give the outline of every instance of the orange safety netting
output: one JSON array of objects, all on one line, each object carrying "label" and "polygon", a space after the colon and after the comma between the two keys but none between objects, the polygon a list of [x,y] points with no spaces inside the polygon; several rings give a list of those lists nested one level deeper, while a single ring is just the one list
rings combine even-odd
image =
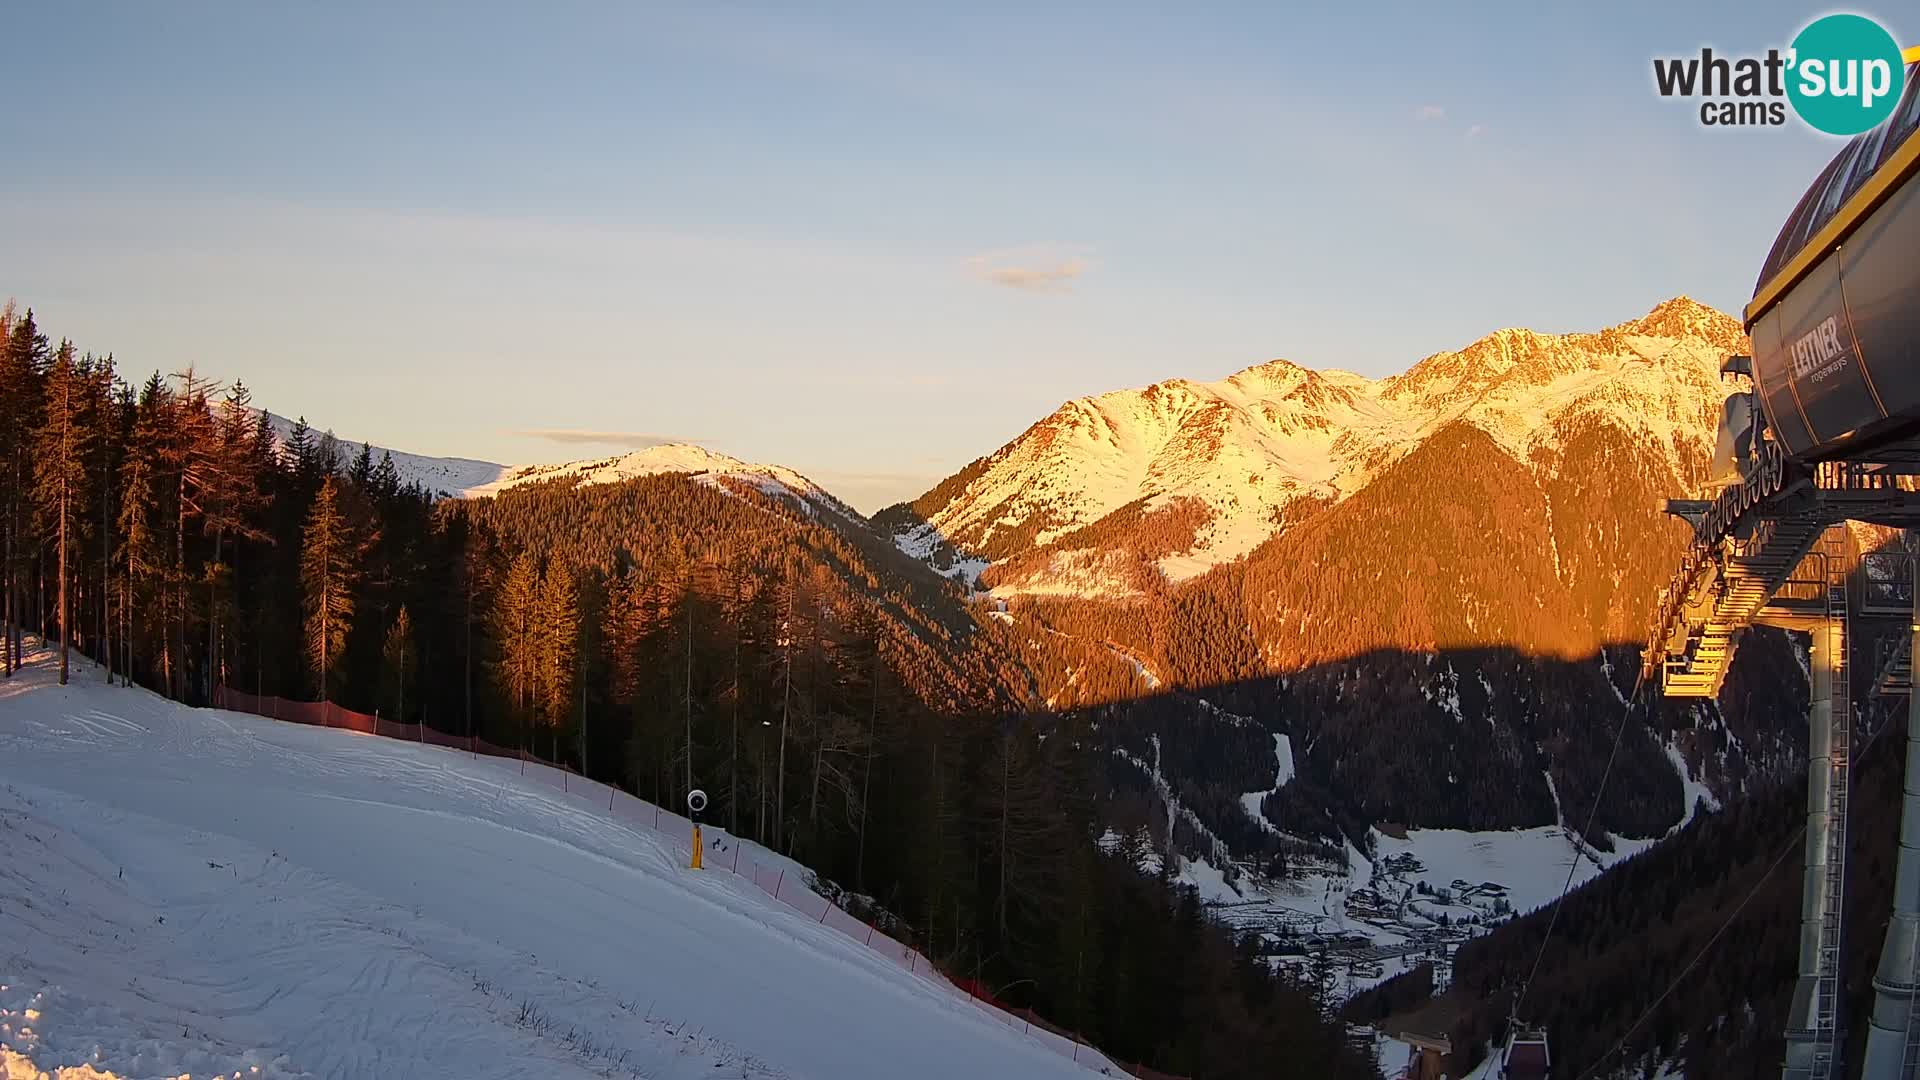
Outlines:
[{"label": "orange safety netting", "polygon": [[[768,855],[769,866],[745,851],[745,845],[718,827],[703,825],[706,868],[736,873],[813,922],[832,929],[892,961],[903,969],[973,1001],[989,1017],[1027,1035],[1054,1052],[1095,1069],[1116,1068],[1142,1080],[1185,1080],[1141,1066],[1113,1062],[1075,1033],[1050,1024],[1027,1009],[1015,1009],[999,1002],[971,978],[948,979],[914,948],[886,934],[819,895],[787,860]],[[215,687],[214,707],[289,722],[336,728],[493,757],[516,759],[525,778],[631,825],[655,831],[691,856],[692,820],[566,768],[539,759],[522,750],[503,748],[472,736],[456,736],[422,725],[389,721],[326,703],[299,702],[272,696],[256,696],[222,686]]]}]

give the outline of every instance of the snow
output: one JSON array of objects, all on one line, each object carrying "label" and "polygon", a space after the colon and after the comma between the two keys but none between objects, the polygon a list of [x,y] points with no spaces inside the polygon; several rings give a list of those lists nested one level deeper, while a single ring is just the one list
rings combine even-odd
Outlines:
[{"label": "snow", "polygon": [[1176,878],[1183,883],[1194,887],[1202,903],[1237,903],[1249,898],[1227,881],[1224,873],[1205,858],[1193,859],[1177,856],[1180,868]]},{"label": "snow", "polygon": [[1667,757],[1674,767],[1683,785],[1684,810],[1681,820],[1673,828],[1673,832],[1685,828],[1694,818],[1700,806],[1704,804],[1709,812],[1719,812],[1721,805],[1705,781],[1695,778],[1681,750],[1669,739],[1663,747]]},{"label": "snow", "polygon": [[1411,1062],[1414,1051],[1411,1045],[1376,1031],[1373,1041],[1376,1062],[1382,1074],[1387,1077],[1398,1077]]},{"label": "snow", "polygon": [[[952,557],[950,548],[945,548],[945,541],[937,529],[929,524],[923,523],[907,531],[896,533],[893,538],[896,547],[909,557],[927,563],[941,575],[961,582],[971,589],[976,588],[980,576],[990,564],[986,559]],[[949,553],[945,562],[935,559],[935,553],[944,549]]]},{"label": "snow", "polygon": [[[659,474],[687,474],[724,491],[729,482],[749,485],[769,495],[793,499],[811,513],[823,508],[855,520],[860,516],[846,504],[798,472],[784,466],[752,464],[693,444],[669,443],[609,457],[560,463],[511,466],[475,459],[426,456],[370,445],[370,453],[377,464],[383,455],[391,455],[402,485],[416,482],[425,490],[440,497],[483,497],[526,484],[552,479],[575,478],[582,486],[610,483]],[[277,437],[284,442],[295,423],[275,413],[266,413]],[[362,443],[337,437],[344,460],[350,461]],[[969,566],[974,581],[987,564],[977,559]]]},{"label": "snow", "polygon": [[[1587,421],[1611,425],[1668,459],[1677,472],[1689,454],[1708,449],[1714,411],[1724,396],[1717,365],[1741,341],[1737,322],[1685,298],[1676,298],[1643,317],[1597,333],[1551,334],[1501,329],[1458,351],[1430,355],[1401,375],[1377,380],[1275,360],[1210,383],[1178,379],[1069,401],[994,454],[962,491],[931,514],[930,529],[962,550],[984,550],[1000,532],[1039,522],[1030,546],[1044,546],[1139,500],[1150,511],[1180,498],[1197,499],[1211,514],[1191,549],[1159,558],[1159,574],[1177,582],[1248,554],[1277,532],[1280,512],[1300,498],[1344,500],[1439,430],[1459,421],[1480,428],[1522,462],[1542,461],[1550,472],[1562,432]],[[1086,572],[1086,560],[1061,558],[995,588],[999,594],[1111,595],[1125,583]]]},{"label": "snow", "polygon": [[1287,784],[1296,774],[1295,762],[1289,736],[1285,734],[1274,734],[1274,738],[1277,773],[1274,789],[1276,792]]},{"label": "snow", "polygon": [[1490,882],[1503,886],[1516,915],[1554,901],[1567,881],[1570,862],[1579,862],[1572,881],[1575,887],[1598,875],[1602,869],[1644,849],[1651,842],[1617,841],[1615,853],[1598,853],[1583,843],[1577,846],[1570,840],[1568,831],[1554,825],[1521,830],[1475,832],[1443,829],[1412,829],[1403,840],[1377,831],[1372,832],[1379,862],[1400,854],[1412,855],[1424,868],[1411,877],[1437,889],[1452,889],[1455,879],[1474,885]]},{"label": "snow", "polygon": [[[76,664],[74,686],[57,687],[45,653],[0,690],[0,1019],[14,1068],[96,1067],[119,1076],[308,1076],[745,1078],[1079,1076],[1082,1068],[952,990],[769,896],[744,875],[684,869],[688,853],[627,810],[610,817],[603,788],[567,794],[520,774],[516,764],[437,748],[176,705],[143,691],[105,687],[97,667]],[[739,855],[794,870],[777,856],[743,843]]]},{"label": "snow", "polygon": [[[508,466],[481,460],[453,457],[432,457],[371,445],[369,450],[376,465],[384,454],[390,454],[402,485],[417,483],[428,492],[445,497],[456,497],[471,489],[497,482],[510,471]],[[284,442],[293,429],[294,421],[267,411],[267,417],[277,437]],[[363,442],[337,437],[346,464],[356,455]],[[317,440],[324,432],[317,426],[312,432]]]},{"label": "snow", "polygon": [[1295,764],[1289,736],[1282,734],[1273,734],[1274,749],[1277,766],[1276,781],[1271,789],[1246,793],[1240,797],[1241,804],[1250,818],[1269,832],[1280,832],[1266,817],[1261,808],[1262,803],[1267,795],[1280,791],[1295,776]]},{"label": "snow", "polygon": [[797,472],[784,466],[750,464],[722,453],[691,444],[664,444],[609,457],[549,465],[531,465],[514,468],[495,480],[462,490],[464,497],[484,497],[527,484],[556,479],[575,479],[580,486],[615,483],[660,474],[686,474],[725,490],[724,481],[742,482],[772,496],[793,498],[811,510],[823,506],[851,519],[859,516],[825,490]]},{"label": "snow", "polygon": [[1144,661],[1134,655],[1128,650],[1111,642],[1106,642],[1106,646],[1109,651],[1132,667],[1137,677],[1141,679],[1146,689],[1150,691],[1159,689],[1161,685],[1160,679]]}]

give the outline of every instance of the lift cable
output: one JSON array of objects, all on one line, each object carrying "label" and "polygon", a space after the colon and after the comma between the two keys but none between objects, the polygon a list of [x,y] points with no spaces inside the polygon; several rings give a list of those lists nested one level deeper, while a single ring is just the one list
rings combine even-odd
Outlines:
[{"label": "lift cable", "polygon": [[[1595,1075],[1624,1048],[1631,1035],[1643,1025],[1710,951],[1780,866],[1785,858],[1804,837],[1807,826],[1803,823],[1788,839],[1743,898],[1682,970],[1600,1059],[1578,1076],[1577,1080],[1586,1080]],[[1861,760],[1880,735],[1889,728],[1896,713],[1891,711],[1868,735],[1853,756],[1855,760]]]},{"label": "lift cable", "polygon": [[1573,838],[1574,856],[1570,861],[1568,875],[1553,905],[1546,930],[1532,966],[1515,999],[1510,1019],[1516,1021],[1552,938],[1561,905],[1570,890],[1581,859],[1581,848],[1594,825],[1614,763],[1645,681],[1646,667],[1642,663],[1632,691],[1625,700],[1625,707],[1614,736],[1611,749],[1583,829]]},{"label": "lift cable", "polygon": [[1651,1018],[1658,1008],[1679,986],[1733,924],[1786,858],[1802,840],[1807,829],[1803,823],[1779,850],[1770,863],[1739,903],[1682,970],[1601,1058],[1579,1075],[1578,1080],[1586,1080],[1595,1075],[1617,1054],[1624,1049],[1632,1034]]}]

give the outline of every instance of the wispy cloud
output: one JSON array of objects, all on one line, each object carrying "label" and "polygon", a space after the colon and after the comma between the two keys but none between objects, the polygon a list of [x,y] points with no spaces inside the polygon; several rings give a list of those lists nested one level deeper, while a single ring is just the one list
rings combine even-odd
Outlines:
[{"label": "wispy cloud", "polygon": [[983,280],[1005,287],[1034,292],[1064,292],[1070,290],[1072,282],[1096,266],[1086,255],[1047,246],[1030,246],[974,255],[966,261],[970,271]]},{"label": "wispy cloud", "polygon": [[1416,119],[1422,121],[1438,121],[1446,119],[1446,112],[1443,106],[1433,104],[1425,104],[1418,107],[1414,113]]},{"label": "wispy cloud", "polygon": [[541,440],[564,445],[587,445],[643,448],[678,443],[698,443],[704,440],[678,436],[639,432],[606,431],[583,429],[523,429],[506,432],[512,436]]},{"label": "wispy cloud", "polygon": [[1477,137],[1484,133],[1485,129],[1483,125],[1475,124],[1469,127],[1466,133],[1468,137]]}]

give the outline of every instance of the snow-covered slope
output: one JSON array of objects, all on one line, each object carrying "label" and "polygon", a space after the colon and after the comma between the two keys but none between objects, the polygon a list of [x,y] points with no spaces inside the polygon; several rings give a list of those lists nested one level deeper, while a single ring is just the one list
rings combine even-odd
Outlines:
[{"label": "snow-covered slope", "polygon": [[692,444],[664,444],[615,456],[550,465],[532,465],[505,469],[500,477],[485,484],[471,486],[461,493],[469,497],[489,496],[522,485],[555,480],[575,480],[580,486],[611,483],[660,474],[686,474],[723,487],[730,482],[748,484],[768,494],[789,497],[814,508],[826,508],[851,517],[859,516],[833,495],[796,471],[783,466],[753,464]]},{"label": "snow-covered slope", "polygon": [[[425,456],[370,444],[374,461],[390,453],[403,486],[415,482],[429,492],[442,497],[485,497],[523,485],[550,480],[574,480],[583,485],[603,484],[661,474],[685,474],[722,488],[736,483],[749,485],[769,495],[791,498],[807,508],[829,510],[858,520],[859,515],[839,499],[793,469],[777,465],[753,464],[692,444],[665,444],[613,456],[552,464],[506,465],[475,459]],[[284,442],[296,423],[278,414],[266,413],[278,437]],[[343,459],[356,454],[361,443],[341,437],[340,446]]]},{"label": "snow-covered slope", "polygon": [[77,664],[74,685],[58,688],[44,653],[0,689],[0,1034],[16,1076],[83,1064],[115,1076],[724,1078],[1077,1077],[1087,1073],[935,982],[772,899],[742,876],[684,869],[685,855],[652,832],[521,776],[511,761],[177,705],[142,691],[106,687],[97,668]]},{"label": "snow-covered slope", "polygon": [[1086,551],[1131,544],[1155,561],[1161,573],[1176,581],[1250,552],[1290,520],[1353,494],[1436,432],[1461,419],[1484,430],[1517,459],[1527,463],[1588,421],[1615,425],[1674,460],[1712,433],[1712,411],[1724,395],[1716,374],[1723,355],[1745,347],[1737,322],[1682,296],[1661,304],[1647,315],[1597,333],[1543,334],[1527,330],[1500,330],[1458,351],[1430,355],[1401,375],[1375,381],[1344,371],[1316,371],[1279,359],[1210,383],[1176,380],[1067,402],[1012,442],[935,488],[912,506],[918,517],[902,533],[902,548],[927,549],[934,534],[966,553],[1001,560],[1055,545],[1051,566],[1027,566],[1003,591],[1058,591],[1048,577],[1073,578],[1071,591],[1100,593],[1085,582]]},{"label": "snow-covered slope", "polygon": [[[442,496],[460,496],[466,491],[496,482],[509,472],[508,466],[474,459],[424,456],[370,444],[371,454],[376,462],[385,454],[391,454],[402,485],[416,482],[428,492]],[[277,436],[284,442],[296,422],[268,411],[267,415]],[[343,455],[350,459],[362,443],[343,438],[339,440]]]}]

